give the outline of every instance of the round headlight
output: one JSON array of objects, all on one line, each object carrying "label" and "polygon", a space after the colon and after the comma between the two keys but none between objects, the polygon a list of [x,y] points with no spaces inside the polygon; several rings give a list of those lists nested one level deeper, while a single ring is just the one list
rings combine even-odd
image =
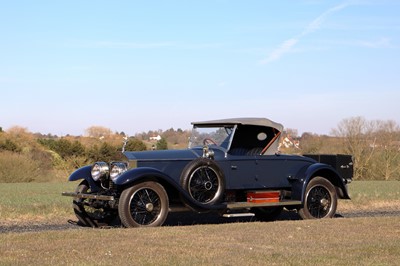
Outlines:
[{"label": "round headlight", "polygon": [[128,167],[126,163],[122,162],[113,162],[111,165],[110,178],[113,180],[123,173],[128,170]]},{"label": "round headlight", "polygon": [[93,180],[97,181],[100,179],[104,178],[108,175],[109,171],[109,167],[107,163],[103,162],[96,162],[92,167],[91,173]]}]

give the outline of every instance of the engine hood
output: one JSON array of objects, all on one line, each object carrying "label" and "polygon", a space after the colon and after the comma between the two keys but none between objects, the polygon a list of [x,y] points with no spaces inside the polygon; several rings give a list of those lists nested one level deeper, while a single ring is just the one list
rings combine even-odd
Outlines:
[{"label": "engine hood", "polygon": [[184,150],[167,150],[145,151],[140,151],[136,152],[128,151],[124,152],[124,154],[130,162],[132,160],[140,161],[144,161],[167,160],[177,160],[175,159],[183,160],[188,159],[186,160],[191,160],[199,157],[203,154],[201,149],[188,149]]}]

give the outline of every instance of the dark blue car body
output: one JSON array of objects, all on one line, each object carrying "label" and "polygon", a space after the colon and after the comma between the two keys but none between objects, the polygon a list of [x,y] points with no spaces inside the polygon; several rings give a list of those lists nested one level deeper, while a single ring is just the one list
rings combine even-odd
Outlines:
[{"label": "dark blue car body", "polygon": [[[171,150],[135,152],[125,151],[126,162],[118,163],[99,163],[79,169],[70,176],[69,181],[82,180],[75,193],[62,193],[74,197],[74,211],[82,224],[94,226],[104,223],[109,224],[118,218],[125,227],[154,226],[162,225],[169,211],[189,211],[204,212],[215,211],[226,217],[247,216],[254,215],[263,220],[272,220],[284,209],[297,209],[302,218],[330,218],[335,214],[338,198],[350,199],[346,186],[352,179],[353,168],[352,157],[348,155],[285,155],[278,152],[279,138],[284,126],[264,118],[237,118],[192,123],[195,130],[214,128],[218,129],[207,135],[198,135],[195,140],[205,137],[201,141],[202,145],[196,145],[184,150]],[[220,141],[215,141],[211,137],[220,138]]]}]

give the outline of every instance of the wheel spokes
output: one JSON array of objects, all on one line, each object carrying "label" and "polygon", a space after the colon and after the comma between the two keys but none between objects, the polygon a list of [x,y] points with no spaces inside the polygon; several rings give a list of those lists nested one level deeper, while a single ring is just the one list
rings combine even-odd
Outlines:
[{"label": "wheel spokes", "polygon": [[323,187],[319,186],[312,188],[309,193],[307,201],[308,206],[307,207],[309,211],[312,216],[318,218],[322,218],[326,216],[329,212],[331,209],[332,204],[332,200],[328,190]]},{"label": "wheel spokes", "polygon": [[159,216],[161,212],[161,204],[159,195],[151,189],[144,188],[137,191],[132,197],[130,209],[133,220],[139,224],[144,225],[150,224],[156,220]]},{"label": "wheel spokes", "polygon": [[206,203],[212,200],[216,194],[218,190],[218,178],[215,172],[207,167],[202,167],[193,172],[192,176],[189,182],[189,191],[193,198],[200,202]]}]

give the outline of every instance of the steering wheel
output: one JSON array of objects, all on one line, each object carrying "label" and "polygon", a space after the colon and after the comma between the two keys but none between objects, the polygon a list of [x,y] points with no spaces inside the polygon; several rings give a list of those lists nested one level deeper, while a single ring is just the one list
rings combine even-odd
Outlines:
[{"label": "steering wheel", "polygon": [[217,145],[217,144],[213,139],[209,138],[205,138],[203,141],[203,144],[206,145],[213,145],[211,144]]}]

